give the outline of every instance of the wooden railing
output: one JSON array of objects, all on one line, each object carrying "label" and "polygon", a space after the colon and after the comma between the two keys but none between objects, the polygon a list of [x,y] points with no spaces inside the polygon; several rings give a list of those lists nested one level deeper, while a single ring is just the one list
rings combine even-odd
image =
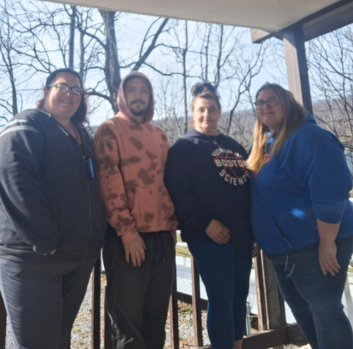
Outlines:
[{"label": "wooden railing", "polygon": [[[272,348],[277,349],[282,348],[286,344],[298,344],[303,345],[307,343],[306,339],[296,324],[292,325],[285,324],[284,301],[279,292],[273,271],[269,261],[261,252],[260,256],[255,259],[256,283],[258,306],[258,320],[259,332],[255,334],[244,337],[243,344],[243,349],[259,349]],[[192,258],[191,266],[192,274],[192,306],[193,310],[194,348],[212,349],[210,346],[203,346],[201,315],[200,280],[198,271]],[[178,326],[175,322],[170,324],[171,338],[179,338],[178,331]],[[176,292],[176,284],[175,284],[171,302],[175,305],[178,296]],[[171,342],[171,349],[179,349],[179,341]],[[170,310],[173,318],[177,317],[177,308],[176,306]]]},{"label": "wooden railing", "polygon": [[[272,268],[269,262],[262,253],[255,261],[256,279],[256,284],[258,304],[258,320],[259,332],[245,337],[243,343],[243,349],[259,349],[272,348],[277,349],[282,348],[286,344],[305,344],[306,340],[296,324],[290,325],[285,323],[284,303],[277,286]],[[93,271],[92,280],[93,293],[92,291],[91,349],[100,349],[100,309],[101,303],[100,299],[101,287],[101,261],[98,260]],[[194,348],[212,349],[208,346],[203,346],[201,312],[201,304],[199,274],[197,269],[192,259],[192,304],[193,312]],[[179,344],[177,291],[176,278],[170,302],[170,341],[172,349],[179,349]],[[6,331],[6,311],[0,296],[0,349],[5,349]],[[105,312],[104,349],[111,349],[110,333],[109,322]]]}]

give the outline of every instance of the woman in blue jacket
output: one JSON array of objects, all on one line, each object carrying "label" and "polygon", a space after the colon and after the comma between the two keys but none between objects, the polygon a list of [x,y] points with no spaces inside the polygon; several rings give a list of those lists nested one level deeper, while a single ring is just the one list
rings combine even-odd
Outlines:
[{"label": "woman in blue jacket", "polygon": [[353,250],[353,207],[349,200],[349,192],[352,187],[352,179],[346,163],[343,146],[333,134],[319,127],[312,116],[296,101],[291,93],[278,85],[266,83],[256,94],[256,120],[253,147],[247,163],[251,172],[252,203],[252,220],[254,233],[258,243],[272,262],[280,289],[308,341],[313,349],[353,349],[352,328],[344,312],[341,301],[349,263]]}]

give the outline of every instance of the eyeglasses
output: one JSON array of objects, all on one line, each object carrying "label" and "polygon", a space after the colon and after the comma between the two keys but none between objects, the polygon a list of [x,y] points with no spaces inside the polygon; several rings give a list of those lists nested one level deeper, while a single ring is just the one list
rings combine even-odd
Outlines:
[{"label": "eyeglasses", "polygon": [[277,96],[276,97],[272,97],[266,100],[267,101],[261,100],[257,100],[259,101],[253,102],[257,109],[264,108],[266,104],[270,107],[272,107],[276,106],[281,97]]},{"label": "eyeglasses", "polygon": [[69,90],[71,90],[72,94],[77,95],[79,96],[83,94],[84,90],[81,88],[77,86],[70,87],[65,83],[56,83],[58,84],[53,84],[46,86],[49,87],[55,87],[61,92],[66,92]]}]

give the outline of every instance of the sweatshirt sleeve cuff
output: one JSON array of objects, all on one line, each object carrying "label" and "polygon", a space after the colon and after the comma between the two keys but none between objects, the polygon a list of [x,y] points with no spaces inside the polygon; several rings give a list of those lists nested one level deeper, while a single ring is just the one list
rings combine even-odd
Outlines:
[{"label": "sweatshirt sleeve cuff", "polygon": [[332,214],[316,213],[316,217],[323,222],[333,224],[341,223],[340,222],[342,219],[343,214]]},{"label": "sweatshirt sleeve cuff", "polygon": [[316,215],[317,219],[318,219],[326,223],[335,224],[339,223],[342,219],[345,208],[345,201],[344,201],[337,203],[329,205],[330,206],[324,205],[314,205],[313,209],[315,210]]},{"label": "sweatshirt sleeve cuff", "polygon": [[202,229],[200,230],[205,231],[206,231],[207,228],[211,222],[213,218],[212,217],[208,217],[206,218],[205,218],[202,225]]},{"label": "sweatshirt sleeve cuff", "polygon": [[132,231],[129,231],[125,233],[122,236],[121,234],[121,238],[124,245],[125,244],[135,239],[139,234],[139,233],[136,229]]}]

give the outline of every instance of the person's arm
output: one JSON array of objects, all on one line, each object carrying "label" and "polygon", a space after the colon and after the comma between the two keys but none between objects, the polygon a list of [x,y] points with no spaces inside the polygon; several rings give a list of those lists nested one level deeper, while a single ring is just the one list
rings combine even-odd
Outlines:
[{"label": "person's arm", "polygon": [[40,161],[44,147],[43,139],[34,126],[28,121],[23,120],[19,121],[14,120],[11,124],[4,128],[0,135],[0,193],[1,201],[7,216],[21,240],[33,247],[33,250],[39,253],[46,254],[52,253],[57,247],[59,236],[59,228],[51,213],[49,204],[44,192],[41,179]]},{"label": "person's arm", "polygon": [[101,196],[105,204],[110,225],[116,229],[117,233],[122,239],[125,251],[125,257],[127,262],[131,261],[134,266],[140,266],[145,258],[145,244],[137,229],[135,220],[132,216],[127,204],[127,196],[122,176],[119,167],[120,158],[119,153],[118,142],[116,136],[107,124],[103,124],[96,131],[94,139],[94,146],[98,164],[99,172],[98,176],[99,180]]},{"label": "person's arm", "polygon": [[320,150],[318,149],[316,157],[313,160],[309,177],[309,182],[310,194],[317,219],[318,234],[320,238],[319,247],[319,260],[320,266],[324,275],[330,274],[334,276],[339,271],[340,267],[337,261],[336,252],[337,251],[335,241],[339,231],[340,223],[345,208],[347,195],[351,187],[351,176],[347,167],[346,161],[343,151],[335,141],[328,139],[325,145],[321,145]]},{"label": "person's arm", "polygon": [[[162,158],[164,169],[164,174],[166,170],[166,164],[170,146],[168,137],[166,133],[161,129],[158,128],[159,132],[161,132],[161,139],[163,144],[162,151]],[[179,221],[174,213],[170,218],[171,226],[171,234],[174,240],[176,246],[177,240],[176,232],[179,225]]]},{"label": "person's arm", "polygon": [[225,243],[230,239],[229,231],[222,223],[214,219],[211,214],[202,207],[194,196],[192,190],[190,181],[191,181],[189,173],[192,169],[187,167],[192,165],[192,161],[190,161],[190,153],[192,150],[186,148],[183,144],[187,140],[179,140],[169,151],[166,167],[165,176],[165,182],[175,207],[176,216],[181,224],[194,227],[197,231],[205,231],[208,236],[217,243]]},{"label": "person's arm", "polygon": [[332,135],[321,130],[320,132],[312,134],[304,140],[308,143],[300,145],[306,149],[305,154],[297,154],[298,164],[296,171],[302,180],[302,185],[308,185],[312,207],[316,214],[318,233],[320,239],[319,246],[319,261],[322,271],[325,275],[329,273],[333,275],[338,272],[340,267],[336,258],[336,247],[335,240],[338,234],[341,220],[346,206],[346,201],[348,193],[352,186],[352,179],[346,161],[341,143]]}]

